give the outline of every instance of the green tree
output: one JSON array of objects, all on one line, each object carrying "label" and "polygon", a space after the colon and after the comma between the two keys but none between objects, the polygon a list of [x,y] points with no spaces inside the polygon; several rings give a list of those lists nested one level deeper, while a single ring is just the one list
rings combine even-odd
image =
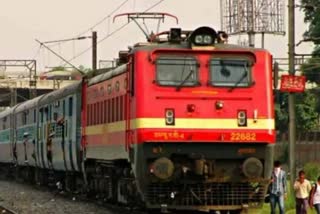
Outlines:
[{"label": "green tree", "polygon": [[[319,102],[316,94],[308,90],[303,93],[296,94],[296,103],[295,107],[296,115],[296,120],[297,132],[302,132],[316,130],[318,127],[319,106]],[[288,122],[289,118],[288,113],[288,101],[286,93],[281,93],[281,97],[275,105],[276,123],[276,130],[280,132],[280,133],[284,133],[288,131]]]},{"label": "green tree", "polygon": [[303,167],[306,173],[307,178],[314,182],[318,180],[317,179],[320,174],[320,163],[314,162],[310,162],[308,163]]},{"label": "green tree", "polygon": [[308,81],[316,83],[318,86],[320,83],[320,0],[301,0],[301,7],[304,12],[305,16],[304,21],[309,25],[307,30],[304,34],[304,38],[308,40],[313,42],[315,45],[315,47],[312,53],[312,57],[301,68]]},{"label": "green tree", "polygon": [[275,107],[276,123],[276,130],[279,131],[281,132],[279,133],[283,133],[287,132],[288,120],[288,114],[287,109],[283,108],[281,108],[280,104],[276,104]]},{"label": "green tree", "polygon": [[312,53],[312,57],[309,59],[308,59],[306,63],[301,66],[301,69],[303,73],[306,77],[308,82],[315,83],[318,85],[320,84],[320,45],[318,46],[316,46]]},{"label": "green tree", "polygon": [[79,68],[79,70],[83,71],[84,73],[88,73],[92,71],[92,69],[90,68],[88,68],[82,65],[80,65]]},{"label": "green tree", "polygon": [[67,69],[65,67],[61,66],[55,66],[57,67],[53,67],[50,71],[66,71]]},{"label": "green tree", "polygon": [[[301,7],[305,14],[304,22],[309,24],[309,26],[307,30],[304,34],[305,37],[308,38],[319,38],[320,36],[320,1],[318,0],[301,0]],[[314,42],[314,43],[319,45],[320,44],[320,40],[315,39]]]},{"label": "green tree", "polygon": [[316,95],[310,91],[304,91],[306,92],[297,95],[296,98],[296,107],[295,105],[296,112],[297,130],[301,131],[300,132],[316,130],[318,126],[318,121],[317,102]]}]

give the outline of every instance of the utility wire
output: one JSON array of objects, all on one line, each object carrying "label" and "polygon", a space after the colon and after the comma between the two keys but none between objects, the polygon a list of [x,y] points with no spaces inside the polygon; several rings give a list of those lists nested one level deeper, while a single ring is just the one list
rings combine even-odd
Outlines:
[{"label": "utility wire", "polygon": [[42,46],[43,46],[52,53],[62,60],[68,64],[76,70],[78,71],[83,75],[85,75],[85,73],[81,70],[72,64],[71,65],[70,61],[66,60],[61,56],[47,46],[43,43],[36,39],[37,42]]},{"label": "utility wire", "polygon": [[[98,40],[97,44],[101,43],[102,42],[110,37],[116,33],[121,30],[133,21],[131,20],[129,20],[129,21],[121,26],[115,30],[108,34],[104,37],[102,39]],[[81,56],[88,51],[91,50],[92,47],[91,46],[86,49],[82,51],[78,54],[72,58],[68,60],[69,62]],[[155,7],[164,1],[165,0],[159,0],[159,1],[150,7],[146,9],[143,13],[147,12]]]},{"label": "utility wire", "polygon": [[109,18],[110,18],[110,16],[120,9],[122,6],[126,4],[129,0],[126,0],[124,1],[116,8],[112,11],[106,16],[95,24],[86,30],[78,34],[78,36],[80,36],[88,32],[92,31],[92,29],[99,25]]},{"label": "utility wire", "polygon": [[[92,29],[96,27],[102,23],[109,18],[110,18],[110,16],[120,9],[122,6],[126,4],[129,0],[124,0],[121,4],[112,11],[106,16],[102,19],[86,30],[79,33],[76,37],[79,37],[84,34],[88,32],[92,31]],[[59,45],[63,42],[68,41],[72,41],[67,39],[64,41],[65,40],[61,40],[57,43],[50,45],[47,46],[51,48]]]},{"label": "utility wire", "polygon": [[40,53],[41,49],[41,44],[39,47],[31,59],[35,59]]}]

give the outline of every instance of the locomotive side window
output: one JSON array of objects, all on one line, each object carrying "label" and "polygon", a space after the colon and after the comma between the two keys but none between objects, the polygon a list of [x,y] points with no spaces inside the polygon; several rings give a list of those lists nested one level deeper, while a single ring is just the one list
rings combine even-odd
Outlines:
[{"label": "locomotive side window", "polygon": [[159,85],[166,86],[194,86],[198,84],[198,64],[195,58],[187,57],[159,57],[156,61],[156,81]]},{"label": "locomotive side window", "polygon": [[252,62],[247,59],[243,59],[235,58],[234,59],[228,58],[215,58],[210,60],[210,79],[211,85],[216,86],[239,87],[246,87],[250,86],[252,81],[251,78],[251,70]]}]

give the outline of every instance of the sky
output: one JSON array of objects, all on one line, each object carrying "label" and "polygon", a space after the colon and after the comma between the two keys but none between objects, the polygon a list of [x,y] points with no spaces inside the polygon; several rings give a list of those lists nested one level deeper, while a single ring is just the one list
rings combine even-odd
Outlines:
[{"label": "sky", "polygon": [[[127,23],[126,17],[118,18],[114,23],[112,19],[115,14],[130,12],[142,12],[156,4],[159,0],[50,0],[11,0],[9,1],[3,1],[1,5],[0,22],[1,29],[0,50],[0,60],[5,59],[36,59],[38,70],[42,71],[55,66],[63,65],[63,62],[44,48],[40,48],[39,44],[34,40],[47,41],[65,39],[81,36],[90,36],[92,30],[98,31],[98,41]],[[204,25],[212,27],[217,30],[221,29],[219,0],[163,0],[148,12],[163,12],[170,13],[177,16],[180,19],[178,24],[172,19],[165,19],[165,23],[161,23],[160,31],[167,30],[172,27],[180,27],[184,29],[191,30]],[[122,29],[98,44],[98,60],[110,60],[117,57],[118,51],[126,49],[136,43],[145,41],[145,36],[132,21]],[[73,58],[83,51],[91,46],[91,39],[60,43],[56,43],[50,48],[68,60]],[[265,35],[265,47],[276,57],[287,57],[287,46],[288,40],[287,36]],[[307,25],[303,21],[303,13],[298,9],[296,9],[296,43],[302,39],[303,32],[307,29]],[[87,67],[91,67],[91,49],[75,59],[70,61],[76,66],[83,65]],[[303,43],[296,48],[296,53],[310,53],[313,47],[311,43]],[[234,43],[239,40],[240,36],[232,36],[229,43]],[[156,30],[155,22],[146,21],[147,25]],[[107,18],[111,12],[123,3],[125,2],[121,8]],[[256,37],[256,46],[259,47],[261,43],[259,34]],[[91,27],[104,18],[107,17],[101,24],[93,28]],[[242,36],[241,39],[246,38]]]}]

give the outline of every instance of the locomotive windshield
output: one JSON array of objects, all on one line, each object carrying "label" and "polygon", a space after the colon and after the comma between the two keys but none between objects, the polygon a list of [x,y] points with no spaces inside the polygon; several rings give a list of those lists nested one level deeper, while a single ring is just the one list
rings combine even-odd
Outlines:
[{"label": "locomotive windshield", "polygon": [[159,57],[156,62],[156,80],[159,85],[168,86],[175,86],[179,87],[186,86],[194,86],[198,84],[198,65],[196,59],[189,57]]},{"label": "locomotive windshield", "polygon": [[252,63],[247,59],[237,59],[215,58],[210,60],[210,79],[211,85],[216,86],[236,87],[246,87],[250,85],[251,81],[251,69]]}]

